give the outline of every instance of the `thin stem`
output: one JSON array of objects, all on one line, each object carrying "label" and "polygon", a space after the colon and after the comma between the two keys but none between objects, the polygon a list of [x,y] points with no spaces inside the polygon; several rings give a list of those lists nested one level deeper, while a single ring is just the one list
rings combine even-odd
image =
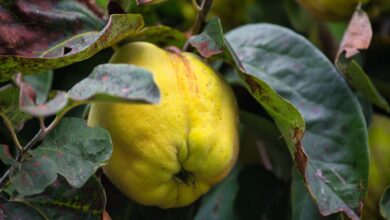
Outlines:
[{"label": "thin stem", "polygon": [[192,3],[194,7],[195,7],[198,12],[202,9],[201,6],[200,7],[197,1],[198,0],[192,0]]},{"label": "thin stem", "polygon": [[360,0],[357,6],[356,5],[356,10],[360,11],[361,9],[362,11],[362,3]]},{"label": "thin stem", "polygon": [[211,8],[211,7],[213,0],[203,0],[197,15],[194,25],[193,25],[191,34],[194,35],[198,34],[202,31],[205,21],[206,23],[207,16]]},{"label": "thin stem", "polygon": [[13,141],[19,152],[23,151],[22,150],[22,147],[19,141],[16,133],[14,129],[10,120],[6,117],[2,116],[4,123],[11,135]]},{"label": "thin stem", "polygon": [[24,158],[26,152],[34,146],[46,136],[46,134],[45,130],[41,129],[40,129],[38,133],[24,146],[19,159],[18,161],[21,162]]},{"label": "thin stem", "polygon": [[44,120],[44,118],[43,117],[39,117],[38,119],[39,121],[40,127],[42,130],[46,130],[46,126]]},{"label": "thin stem", "polygon": [[[44,124],[43,119],[39,119],[40,121],[40,129],[36,135],[23,147],[20,147],[20,152],[17,156],[15,160],[19,163],[22,162],[27,154],[26,153],[39,142],[43,140],[58,124],[67,112],[74,107],[83,103],[73,103],[61,111],[50,124],[47,128]],[[10,166],[0,179],[0,190],[4,185],[7,181],[14,168],[14,166]]]},{"label": "thin stem", "polygon": [[0,187],[1,189],[4,185],[11,172],[12,167],[11,165],[10,169],[7,170],[0,179]]},{"label": "thin stem", "polygon": [[31,139],[29,143],[27,143],[25,147],[23,149],[20,161],[21,161],[24,159],[25,153],[38,143],[38,142],[43,140],[47,134],[49,134],[59,123],[65,114],[76,105],[70,105],[61,111],[50,124],[49,126],[45,127],[41,127],[40,131]]},{"label": "thin stem", "polygon": [[[192,0],[194,5],[198,11],[196,18],[191,30],[191,36],[199,34],[202,31],[206,21],[207,17],[208,14],[211,8],[213,1],[214,0],[203,0],[200,6],[198,4],[196,0]],[[183,51],[187,51],[189,48],[189,42],[187,41],[183,48]]]}]

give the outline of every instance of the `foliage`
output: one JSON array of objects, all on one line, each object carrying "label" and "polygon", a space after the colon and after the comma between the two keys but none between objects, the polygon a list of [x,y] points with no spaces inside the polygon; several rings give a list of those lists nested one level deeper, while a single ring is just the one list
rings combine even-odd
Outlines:
[{"label": "foliage", "polygon": [[[384,0],[359,1],[351,0],[344,5],[331,0],[323,0],[322,4],[301,0],[244,0],[185,0],[58,0],[26,1],[22,0],[0,1],[1,31],[0,44],[0,153],[2,176],[0,180],[0,219],[106,219],[181,219],[292,219],[296,220],[317,219],[372,219],[389,218],[389,179],[387,173],[390,155],[383,149],[390,148],[389,136],[390,62],[390,33],[389,29],[390,3]],[[198,54],[223,75],[233,88],[240,110],[240,153],[238,162],[229,176],[191,206],[175,209],[162,209],[140,205],[123,196],[105,177],[100,168],[106,164],[112,153],[112,142],[109,132],[102,128],[91,128],[86,125],[90,103],[97,102],[157,104],[163,97],[149,70],[127,64],[108,64],[110,56],[116,48],[133,41],[148,41],[173,52],[183,50]]]}]

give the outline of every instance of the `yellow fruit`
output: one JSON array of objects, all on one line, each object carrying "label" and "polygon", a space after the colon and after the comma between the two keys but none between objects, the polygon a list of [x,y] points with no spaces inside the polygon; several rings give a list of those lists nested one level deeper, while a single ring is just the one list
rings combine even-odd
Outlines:
[{"label": "yellow fruit", "polygon": [[147,69],[152,73],[161,93],[161,103],[154,105],[140,104],[94,103],[91,107],[88,122],[90,126],[102,126],[110,131],[113,142],[113,154],[108,164],[104,169],[105,174],[120,190],[138,203],[166,208],[186,206],[208,191],[210,187],[219,182],[228,174],[236,160],[238,149],[238,112],[233,92],[227,83],[210,67],[193,54],[183,52],[179,54],[168,52],[148,43],[137,42],[128,44],[118,49],[111,59],[111,63],[122,63],[133,64]]},{"label": "yellow fruit", "polygon": [[370,172],[369,181],[368,196],[365,204],[363,213],[365,217],[364,219],[370,220],[379,219],[379,203],[381,196],[388,185],[390,185],[390,119],[384,116],[378,115],[374,115],[372,122],[369,129],[370,158]]},{"label": "yellow fruit", "polygon": [[314,16],[320,19],[325,20],[335,21],[346,20],[350,18],[355,10],[359,2],[366,3],[371,0],[298,0],[299,3],[308,11]]}]

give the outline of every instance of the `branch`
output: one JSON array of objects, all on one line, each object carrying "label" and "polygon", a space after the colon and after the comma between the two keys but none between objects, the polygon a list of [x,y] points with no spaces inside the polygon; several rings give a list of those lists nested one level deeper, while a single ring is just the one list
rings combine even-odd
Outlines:
[{"label": "branch", "polygon": [[[50,123],[50,125],[46,127],[44,124],[43,118],[40,118],[40,129],[36,135],[23,147],[20,146],[21,151],[20,149],[19,153],[15,159],[18,163],[22,162],[27,154],[27,152],[39,142],[43,140],[58,124],[67,112],[74,107],[83,103],[73,103],[58,113],[54,120]],[[3,175],[0,179],[0,188],[1,190],[7,181],[10,175],[14,170],[16,166],[11,165],[8,169]]]},{"label": "branch", "polygon": [[[213,1],[214,0],[203,0],[201,5],[199,6],[196,0],[193,0],[194,7],[196,8],[198,12],[194,23],[191,29],[191,36],[199,34],[203,29],[207,19],[207,16],[211,8]],[[183,51],[187,51],[189,48],[189,41],[187,41],[183,48]]]},{"label": "branch", "polygon": [[20,143],[13,127],[11,122],[7,117],[0,114],[0,117],[3,118],[4,123],[7,129],[10,133],[13,141],[19,152],[19,153],[22,151],[22,147]]}]

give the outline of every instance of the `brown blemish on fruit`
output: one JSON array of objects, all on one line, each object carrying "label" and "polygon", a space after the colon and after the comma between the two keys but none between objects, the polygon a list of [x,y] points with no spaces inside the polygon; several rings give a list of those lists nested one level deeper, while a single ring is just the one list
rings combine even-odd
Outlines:
[{"label": "brown blemish on fruit", "polygon": [[[172,58],[174,58],[173,65],[175,66],[179,65],[178,64],[174,62],[181,62],[183,65],[185,69],[185,71],[183,71],[184,76],[188,79],[186,80],[190,91],[198,96],[199,92],[199,89],[197,83],[196,74],[193,70],[191,64],[187,59],[186,57],[180,54],[173,53],[169,53]],[[180,67],[176,68],[179,69],[179,68]]]}]

